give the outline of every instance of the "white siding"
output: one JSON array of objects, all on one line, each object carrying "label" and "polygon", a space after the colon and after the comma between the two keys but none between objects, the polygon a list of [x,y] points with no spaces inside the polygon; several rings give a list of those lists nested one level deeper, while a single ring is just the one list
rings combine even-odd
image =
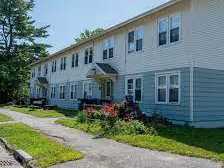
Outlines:
[{"label": "white siding", "polygon": [[192,55],[194,59],[194,66],[197,67],[222,70],[224,69],[224,32],[224,0],[193,0],[192,25]]}]

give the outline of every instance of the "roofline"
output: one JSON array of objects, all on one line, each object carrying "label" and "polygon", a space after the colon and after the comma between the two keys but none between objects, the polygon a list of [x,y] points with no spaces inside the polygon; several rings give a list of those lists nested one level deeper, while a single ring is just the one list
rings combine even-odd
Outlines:
[{"label": "roofline", "polygon": [[102,33],[101,34],[80,42],[75,44],[73,44],[61,50],[50,55],[46,58],[44,59],[31,64],[31,66],[44,62],[50,59],[68,51],[75,48],[87,43],[94,40],[99,38],[111,32],[121,28],[128,25],[129,24],[141,19],[145,17],[153,14],[157,12],[175,4],[183,0],[171,0],[167,2],[152,9],[134,17],[118,24],[111,27],[107,29]]}]

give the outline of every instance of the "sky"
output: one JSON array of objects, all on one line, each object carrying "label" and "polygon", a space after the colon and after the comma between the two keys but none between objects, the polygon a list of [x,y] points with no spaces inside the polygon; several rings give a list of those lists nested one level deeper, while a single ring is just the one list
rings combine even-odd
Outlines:
[{"label": "sky", "polygon": [[41,41],[51,45],[52,47],[48,49],[50,53],[56,52],[74,43],[74,39],[79,36],[80,33],[87,29],[92,30],[96,28],[103,28],[105,29],[109,27],[131,18],[159,5],[168,1],[169,0],[35,0],[35,6],[33,12],[31,13],[34,20],[36,20],[36,25],[39,26],[50,25],[50,28],[48,29],[49,37]]}]

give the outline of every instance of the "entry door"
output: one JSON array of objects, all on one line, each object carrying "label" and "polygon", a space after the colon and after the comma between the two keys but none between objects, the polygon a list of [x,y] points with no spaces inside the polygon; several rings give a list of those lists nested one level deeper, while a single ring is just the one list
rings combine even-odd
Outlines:
[{"label": "entry door", "polygon": [[111,80],[109,80],[105,82],[102,87],[101,95],[102,99],[108,100],[112,100],[113,98],[113,81]]}]

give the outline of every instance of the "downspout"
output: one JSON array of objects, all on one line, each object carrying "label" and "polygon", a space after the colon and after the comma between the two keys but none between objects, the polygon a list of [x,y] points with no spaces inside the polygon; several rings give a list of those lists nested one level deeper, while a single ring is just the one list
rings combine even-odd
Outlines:
[{"label": "downspout", "polygon": [[193,60],[190,68],[190,123],[192,124],[194,120],[194,65]]}]

